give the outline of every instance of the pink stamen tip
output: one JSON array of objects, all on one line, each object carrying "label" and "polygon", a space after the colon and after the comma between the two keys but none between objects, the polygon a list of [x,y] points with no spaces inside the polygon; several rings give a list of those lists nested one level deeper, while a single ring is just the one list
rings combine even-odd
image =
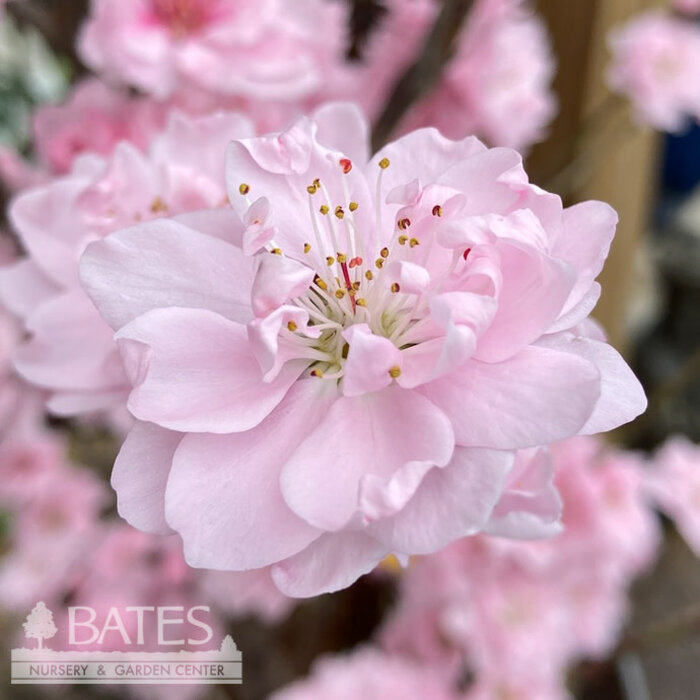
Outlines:
[{"label": "pink stamen tip", "polygon": [[352,164],[351,160],[346,158],[343,158],[339,161],[344,173],[344,174],[348,174],[352,169]]},{"label": "pink stamen tip", "polygon": [[349,268],[352,269],[352,268],[361,266],[364,260],[360,257],[356,257],[352,259],[351,259],[349,263]]}]

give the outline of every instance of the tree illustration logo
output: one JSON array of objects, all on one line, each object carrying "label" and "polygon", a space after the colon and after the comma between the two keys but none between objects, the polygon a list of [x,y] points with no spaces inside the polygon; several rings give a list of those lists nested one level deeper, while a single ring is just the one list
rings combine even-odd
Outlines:
[{"label": "tree illustration logo", "polygon": [[23,624],[25,635],[28,639],[35,638],[38,642],[38,649],[43,649],[43,640],[52,638],[57,633],[57,629],[53,621],[53,614],[51,610],[47,608],[43,601],[39,601],[34,607]]}]

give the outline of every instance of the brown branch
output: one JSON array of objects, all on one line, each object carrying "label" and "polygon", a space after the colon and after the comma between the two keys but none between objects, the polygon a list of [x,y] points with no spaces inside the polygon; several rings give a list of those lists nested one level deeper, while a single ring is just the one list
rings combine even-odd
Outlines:
[{"label": "brown branch", "polygon": [[409,108],[433,86],[439,77],[443,68],[453,55],[455,42],[463,24],[475,0],[443,0],[443,6],[425,42],[419,57],[403,74],[397,81],[382,113],[375,124],[373,135],[373,145],[375,152],[385,144]]},{"label": "brown branch", "polygon": [[700,602],[690,606],[675,616],[652,625],[635,634],[628,634],[618,645],[613,655],[614,659],[628,653],[639,653],[669,646],[700,634]]}]

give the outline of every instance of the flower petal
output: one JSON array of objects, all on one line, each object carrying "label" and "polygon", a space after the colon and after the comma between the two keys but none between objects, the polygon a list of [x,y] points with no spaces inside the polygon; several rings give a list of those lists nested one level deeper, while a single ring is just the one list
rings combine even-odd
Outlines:
[{"label": "flower petal", "polygon": [[498,449],[516,449],[547,444],[577,434],[588,420],[600,395],[600,375],[594,364],[568,353],[541,347],[528,347],[504,362],[493,364],[471,361],[462,369],[423,387],[424,393],[449,416],[454,426],[457,445],[490,447]]},{"label": "flower petal", "polygon": [[165,495],[166,486],[176,448],[182,439],[182,435],[162,428],[153,424],[137,421],[124,442],[116,459],[110,481],[118,496],[118,513],[136,529],[155,534],[171,534],[172,530],[166,521],[164,513]]},{"label": "flower petal", "polygon": [[346,588],[356,581],[359,577],[373,570],[382,559],[389,553],[387,548],[361,532],[345,532],[324,535],[298,554],[272,567],[272,577],[279,590],[291,597],[304,598],[332,592]]},{"label": "flower petal", "polygon": [[420,462],[443,467],[449,460],[453,449],[453,433],[449,421],[432,403],[416,393],[393,386],[382,391],[357,397],[342,397],[333,404],[323,421],[290,456],[282,471],[281,484],[285,500],[295,512],[312,524],[325,530],[340,530],[358,513],[361,481],[364,476],[372,474],[389,479],[405,466]]},{"label": "flower petal", "polygon": [[245,431],[257,425],[273,410],[302,371],[306,363],[288,362],[273,382],[264,383],[260,367],[248,345],[246,327],[208,310],[170,308],[152,310],[134,320],[116,334],[127,372],[134,386],[128,402],[129,411],[139,419],[153,422],[163,427],[184,432],[202,432],[223,433]]},{"label": "flower petal", "polygon": [[228,435],[187,435],[175,454],[166,494],[166,516],[169,523],[183,538],[187,561],[192,566],[217,569],[245,570],[267,566],[295,554],[315,540],[321,533],[294,514],[284,502],[279,483],[279,476],[286,457],[321,420],[337,393],[329,383],[308,379],[296,383],[279,405],[260,425],[246,432]]},{"label": "flower petal", "polygon": [[393,517],[371,523],[367,531],[393,551],[427,554],[437,551],[456,539],[475,534],[483,529],[501,495],[506,477],[513,464],[513,453],[503,451],[456,447],[450,464],[441,469],[433,468],[425,477],[416,493],[404,508]]},{"label": "flower petal", "polygon": [[253,275],[253,264],[239,248],[170,220],[156,220],[116,232],[103,240],[91,243],[81,259],[81,281],[105,320],[116,330],[145,312],[155,308],[176,306],[209,309],[244,324],[252,317],[249,296]]}]

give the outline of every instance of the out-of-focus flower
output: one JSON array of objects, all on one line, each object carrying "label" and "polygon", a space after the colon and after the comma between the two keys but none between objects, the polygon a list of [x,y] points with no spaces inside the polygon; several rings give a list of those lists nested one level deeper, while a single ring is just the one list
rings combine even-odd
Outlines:
[{"label": "out-of-focus flower", "polygon": [[33,146],[39,161],[35,164],[23,159],[17,151],[8,147],[0,147],[0,178],[11,193],[46,183],[52,176],[69,173],[75,159],[79,154],[90,153],[109,156],[120,141],[129,141],[144,151],[157,132],[163,129],[168,111],[167,106],[144,98],[131,98],[127,93],[109,87],[97,79],[86,79],[79,83],[64,104],[40,106],[33,114]]},{"label": "out-of-focus flower", "polygon": [[127,94],[111,88],[97,79],[87,79],[77,85],[65,104],[41,106],[33,116],[34,143],[38,154],[53,174],[63,174],[69,172],[76,156],[82,153],[92,153],[109,156],[120,141],[129,141],[139,148],[145,150],[154,134],[165,125],[165,109],[156,103],[145,99],[130,98]]},{"label": "out-of-focus flower", "polygon": [[334,68],[343,58],[345,8],[343,3],[320,0],[301,0],[291,3],[281,0],[261,0],[257,2],[242,0],[93,0],[90,16],[83,27],[79,42],[79,50],[84,61],[96,71],[130,84],[158,97],[169,97],[178,90],[186,91],[189,85],[220,95],[271,100],[304,100],[322,88],[325,82],[332,79]]},{"label": "out-of-focus flower", "polygon": [[393,657],[373,647],[365,647],[349,655],[324,658],[317,662],[310,677],[304,680],[298,681],[274,694],[269,700],[356,700],[360,698],[372,700],[455,700],[458,696],[435,671],[398,657]]},{"label": "out-of-focus flower", "polygon": [[679,12],[686,14],[693,15],[700,13],[700,0],[673,0],[672,4],[673,8]]},{"label": "out-of-focus flower", "polygon": [[557,486],[563,499],[563,533],[550,539],[524,543],[479,536],[463,540],[437,554],[416,560],[402,578],[400,604],[381,634],[384,644],[394,653],[402,653],[425,662],[453,676],[467,669],[475,676],[475,686],[467,698],[498,697],[507,690],[514,698],[568,698],[563,682],[567,666],[583,658],[600,658],[610,651],[617,639],[626,611],[627,590],[633,579],[652,565],[659,543],[658,523],[644,499],[641,462],[633,456],[605,450],[594,438],[575,438],[553,447]]},{"label": "out-of-focus flower", "polygon": [[3,485],[0,495],[2,506],[12,514],[9,539],[10,549],[0,562],[0,605],[7,609],[33,604],[37,599],[46,598],[65,592],[68,578],[76,563],[89,552],[99,535],[98,518],[107,501],[107,492],[102,482],[91,472],[68,464],[63,443],[56,436],[36,435],[30,440],[6,440],[0,448],[0,475]]},{"label": "out-of-focus flower", "polygon": [[[542,138],[545,129],[555,112],[556,103],[550,85],[555,70],[545,26],[522,0],[479,0],[474,6],[458,39],[457,49],[438,84],[409,114],[400,128],[405,131],[424,126],[434,126],[451,138],[461,138],[476,133],[492,144],[525,149]],[[401,71],[414,59],[440,5],[432,0],[391,0],[388,13],[370,44],[358,89],[358,100],[373,114],[383,107],[388,94]]]},{"label": "out-of-focus flower", "polygon": [[676,436],[665,443],[656,454],[646,476],[647,489],[654,503],[674,522],[682,536],[698,556],[700,556],[700,448],[684,437]]},{"label": "out-of-focus flower", "polygon": [[627,96],[633,103],[638,121],[659,129],[673,132],[682,129],[690,118],[700,119],[700,86],[696,78],[700,71],[700,28],[693,24],[658,11],[649,11],[635,17],[611,35],[610,42],[613,58],[608,73],[608,80],[611,88]]},{"label": "out-of-focus flower", "polygon": [[[228,150],[229,199],[240,219],[151,222],[123,230],[89,246],[82,259],[82,280],[95,303],[115,331],[132,387],[128,407],[139,421],[122,448],[113,477],[123,516],[138,527],[155,532],[177,531],[183,538],[188,562],[203,568],[245,570],[273,566],[273,579],[285,594],[302,597],[346,587],[392,552],[404,555],[435,552],[453,540],[483,530],[504,490],[519,490],[506,482],[517,450],[581,434],[605,431],[635,417],[646,406],[642,388],[620,356],[608,344],[588,336],[585,320],[598,298],[597,277],[614,233],[616,215],[606,204],[589,202],[564,210],[559,198],[529,184],[517,152],[487,148],[474,138],[452,143],[434,130],[415,131],[368,159],[366,124],[351,105],[329,105],[278,135],[233,141]],[[516,500],[513,507],[549,515]]]},{"label": "out-of-focus flower", "polygon": [[[123,410],[128,385],[110,327],[102,320],[78,282],[78,260],[87,244],[133,222],[225,205],[226,197],[223,174],[225,146],[231,138],[253,134],[247,119],[234,114],[217,113],[209,117],[196,119],[173,113],[164,133],[154,141],[146,154],[128,142],[120,142],[109,159],[87,154],[77,160],[70,174],[19,196],[10,207],[10,218],[28,256],[0,273],[0,297],[6,306],[23,319],[30,336],[15,353],[15,367],[24,378],[50,392],[49,409],[60,414],[75,414],[104,409]],[[223,208],[210,216],[228,217]],[[150,254],[145,245],[139,253],[146,259]]]}]

